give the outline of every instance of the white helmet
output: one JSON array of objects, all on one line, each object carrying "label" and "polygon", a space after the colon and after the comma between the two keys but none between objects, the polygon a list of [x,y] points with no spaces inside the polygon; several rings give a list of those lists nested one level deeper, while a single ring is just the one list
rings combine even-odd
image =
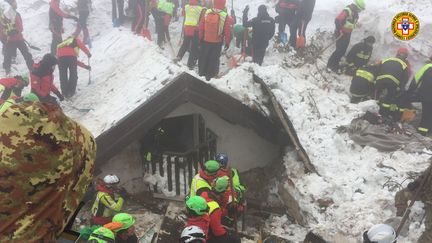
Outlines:
[{"label": "white helmet", "polygon": [[200,242],[205,242],[206,238],[206,236],[202,229],[200,227],[196,226],[189,226],[184,229],[181,234],[180,241],[181,243]]},{"label": "white helmet", "polygon": [[106,175],[103,180],[106,184],[116,184],[120,182],[119,178],[116,175],[112,174],[108,174],[110,175]]},{"label": "white helmet", "polygon": [[394,229],[390,226],[386,224],[378,224],[373,226],[369,229],[365,235],[368,239],[363,239],[366,241],[364,242],[381,243],[392,243],[396,242],[396,233]]}]

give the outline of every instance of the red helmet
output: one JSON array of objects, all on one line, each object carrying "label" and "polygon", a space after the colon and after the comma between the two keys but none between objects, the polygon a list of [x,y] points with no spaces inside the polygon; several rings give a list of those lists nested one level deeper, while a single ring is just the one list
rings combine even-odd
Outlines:
[{"label": "red helmet", "polygon": [[401,47],[403,48],[399,48],[397,52],[396,57],[398,57],[402,59],[406,59],[408,56],[409,51],[408,50],[407,48]]}]

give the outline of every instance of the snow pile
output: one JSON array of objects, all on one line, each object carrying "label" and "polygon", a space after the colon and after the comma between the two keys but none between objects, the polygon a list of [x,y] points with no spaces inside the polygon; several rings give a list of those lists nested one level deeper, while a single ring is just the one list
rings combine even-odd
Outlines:
[{"label": "snow pile", "polygon": [[[372,101],[356,105],[349,104],[348,89],[350,79],[327,74],[319,74],[331,52],[331,47],[316,66],[306,65],[300,69],[289,69],[281,65],[284,55],[271,50],[262,67],[247,63],[229,72],[224,78],[211,80],[211,84],[250,105],[263,104],[265,100],[258,84],[252,82],[251,70],[263,78],[273,91],[291,119],[302,143],[321,176],[302,174],[297,165],[292,165],[292,159],[286,159],[286,165],[290,178],[294,181],[301,196],[299,200],[303,209],[309,213],[308,220],[311,229],[330,237],[338,234],[357,239],[365,229],[394,215],[393,198],[395,192],[394,188],[383,187],[390,178],[398,182],[404,181],[408,172],[424,170],[430,154],[408,154],[401,151],[382,153],[370,147],[361,147],[353,143],[346,134],[338,134],[334,128],[349,124],[352,119],[377,106]],[[80,70],[77,94],[70,100],[63,103],[65,111],[88,127],[96,136],[108,129],[158,91],[175,76],[186,69],[183,65],[176,65],[170,59],[171,53],[157,49],[155,44],[130,33],[129,26],[116,29],[112,28],[109,3],[96,0],[89,22],[91,35],[93,40],[91,84],[88,84],[88,71]],[[392,56],[398,46],[408,45],[417,52],[418,58],[412,58],[417,68],[432,51],[432,34],[425,31],[432,23],[429,10],[432,6],[431,2],[426,0],[412,1],[367,1],[367,10],[361,14],[361,27],[353,33],[351,45],[372,33],[379,37],[374,56],[380,58]],[[27,41],[42,48],[43,52],[33,53],[37,61],[49,50],[51,36],[48,27],[48,0],[21,1],[18,8],[23,17]],[[391,20],[396,12],[410,10],[419,17],[422,25],[420,35],[414,40],[407,43],[394,40],[390,32]],[[308,28],[309,37],[319,29],[332,32],[334,28],[333,18],[350,2],[339,0],[317,1],[313,18]],[[307,230],[291,224],[285,216],[268,222],[274,233],[295,241],[301,241]],[[397,242],[414,242],[425,228],[419,224],[422,211],[419,202],[415,207],[409,234]],[[249,17],[255,16],[258,5],[265,4],[269,6],[271,15],[275,16],[272,2],[261,0],[236,0],[235,7],[238,16],[248,3],[251,8]],[[319,207],[317,199],[330,198],[335,202],[325,210]],[[181,20],[171,25],[172,35],[179,39]],[[65,20],[66,36],[74,31],[72,20]],[[19,54],[17,71],[26,69]],[[75,108],[91,108],[89,113],[79,111]],[[67,0],[70,7],[72,0]],[[150,23],[151,31],[154,24]]]}]

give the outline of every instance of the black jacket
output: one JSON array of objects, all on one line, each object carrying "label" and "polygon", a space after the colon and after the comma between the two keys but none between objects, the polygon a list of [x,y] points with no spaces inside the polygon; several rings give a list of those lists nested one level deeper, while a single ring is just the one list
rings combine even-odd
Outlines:
[{"label": "black jacket", "polygon": [[357,67],[361,67],[366,65],[369,61],[372,54],[373,47],[372,46],[367,44],[366,42],[362,41],[362,42],[355,44],[351,49],[346,57],[347,62],[351,64],[352,63]]},{"label": "black jacket", "polygon": [[[396,78],[399,82],[398,88],[404,89],[408,81],[410,73],[410,69],[408,61],[397,58],[393,59],[387,59],[382,61],[380,68],[380,70],[377,76],[377,80],[382,75],[390,75]],[[406,63],[407,67],[404,69],[400,62],[395,60],[394,59],[398,59]]]},{"label": "black jacket", "polygon": [[420,78],[416,82],[415,78],[412,80],[409,88],[409,92],[413,97],[412,102],[420,101],[425,102],[432,102],[432,68],[428,68]]},{"label": "black jacket", "polygon": [[248,21],[247,13],[244,13],[243,18],[243,26],[247,28],[252,27],[253,34],[252,35],[252,44],[254,48],[266,48],[269,44],[269,40],[271,40],[275,33],[275,20],[269,16],[268,12],[259,12],[257,17],[253,18],[252,20]]},{"label": "black jacket", "polygon": [[299,5],[297,13],[298,20],[302,21],[303,19],[305,22],[309,22],[311,20],[316,0],[302,0]]}]

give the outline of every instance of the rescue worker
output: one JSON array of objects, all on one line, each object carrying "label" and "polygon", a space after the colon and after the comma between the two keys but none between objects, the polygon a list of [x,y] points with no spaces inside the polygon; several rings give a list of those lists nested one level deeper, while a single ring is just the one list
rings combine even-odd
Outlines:
[{"label": "rescue worker", "polygon": [[[222,216],[223,210],[217,200],[217,196],[214,189],[203,192],[202,196],[207,202],[209,208],[209,212],[208,212],[210,220],[209,227],[208,238],[207,243],[218,243],[222,242],[227,243],[240,243],[241,241],[239,237],[230,233],[223,227],[222,222]],[[227,186],[226,179],[224,185],[216,186],[222,188]],[[217,183],[217,180],[214,182]]]},{"label": "rescue worker", "polygon": [[306,31],[308,24],[312,18],[313,13],[316,0],[301,0],[298,9],[296,13],[296,23],[298,32],[298,36],[302,36],[306,38]]},{"label": "rescue worker", "polygon": [[396,193],[395,198],[396,216],[403,216],[407,208],[408,201],[413,199],[413,197],[419,188],[425,176],[427,176],[424,186],[421,189],[419,196],[417,200],[424,202],[425,218],[424,222],[425,226],[425,229],[423,233],[420,237],[417,242],[420,243],[428,243],[432,242],[432,185],[431,164],[428,169],[421,174],[417,179],[410,183],[408,185],[406,188]]},{"label": "rescue worker", "polygon": [[379,71],[380,65],[376,64],[374,65],[370,65],[358,68],[351,81],[350,91],[351,95],[351,103],[358,103],[369,99],[369,98],[374,96],[375,84],[376,75],[377,75]]},{"label": "rescue worker", "polygon": [[172,3],[172,0],[158,0],[157,10],[158,10],[157,28],[157,35],[158,33],[157,43],[159,47],[163,49],[163,43],[168,42],[171,46],[170,42],[169,25],[174,12],[174,3]]},{"label": "rescue worker", "polygon": [[212,183],[217,177],[218,172],[220,168],[220,166],[218,162],[214,160],[210,160],[204,163],[204,168],[200,169],[198,174],[193,177],[191,184],[190,193],[190,197],[195,196],[200,196],[203,192],[212,190],[211,189],[211,185]]},{"label": "rescue worker", "polygon": [[431,56],[428,63],[418,72],[416,74],[414,78],[411,82],[408,92],[410,97],[412,97],[410,101],[413,102],[422,102],[422,116],[421,121],[417,130],[420,134],[424,135],[428,135],[432,128],[432,96],[431,98],[432,90],[432,56]]},{"label": "rescue worker", "polygon": [[121,211],[124,201],[123,197],[117,194],[117,190],[116,186],[120,181],[116,175],[111,174],[104,176],[103,181],[99,181],[96,187],[97,193],[95,201],[91,209],[92,215],[91,221],[93,225],[103,225],[111,222],[113,216],[117,213]]},{"label": "rescue worker", "polygon": [[199,75],[205,77],[208,82],[212,78],[217,76],[219,72],[220,58],[223,44],[225,43],[225,51],[228,49],[231,41],[231,25],[232,21],[229,20],[229,17],[225,9],[226,0],[214,0],[214,7],[206,10],[203,18],[201,18],[199,26],[199,35],[201,43],[201,49],[199,61]]},{"label": "rescue worker", "polygon": [[363,233],[363,243],[377,243],[375,242],[384,243],[395,243],[396,238],[397,238],[395,230],[389,225],[385,224],[378,224],[373,226],[368,230]]},{"label": "rescue worker", "polygon": [[124,21],[125,17],[124,8],[124,0],[111,0],[112,2],[112,22],[114,27],[118,27],[122,25]]},{"label": "rescue worker", "polygon": [[243,26],[247,28],[252,26],[252,52],[253,62],[259,64],[257,65],[262,65],[264,59],[265,53],[270,41],[273,37],[275,32],[275,23],[274,19],[269,16],[267,9],[265,5],[260,5],[258,8],[258,12],[257,17],[253,18],[252,20],[248,21],[248,14],[249,6],[246,6],[243,12]]},{"label": "rescue worker", "polygon": [[299,0],[279,0],[276,6],[276,11],[279,15],[277,17],[279,25],[279,34],[278,34],[280,43],[281,42],[283,42],[283,38],[282,35],[286,35],[285,32],[285,26],[288,25],[290,30],[290,36],[288,42],[292,47],[296,47],[297,28],[295,16],[296,16],[296,12],[298,8],[299,2]]},{"label": "rescue worker", "polygon": [[93,168],[96,155],[96,142],[90,132],[84,127],[66,116],[59,107],[47,103],[35,102],[22,102],[10,107],[0,115],[0,162],[0,176],[2,174],[0,196],[0,242],[55,242],[73,216],[83,198],[92,180]]},{"label": "rescue worker", "polygon": [[78,37],[81,32],[82,30],[83,32],[83,39],[84,43],[89,45],[91,48],[91,42],[87,25],[87,21],[90,13],[92,1],[90,0],[78,0],[77,3],[77,8],[79,15],[77,26],[75,31],[72,36],[76,36]]},{"label": "rescue worker", "polygon": [[100,227],[98,228],[92,232],[87,242],[92,243],[114,243],[115,241],[115,236],[113,232],[111,230],[104,227]]},{"label": "rescue worker", "polygon": [[407,59],[408,55],[408,49],[404,48],[400,48],[397,52],[396,57],[386,59],[381,62],[381,66],[376,79],[376,90],[379,101],[380,109],[379,113],[383,116],[390,117],[396,121],[400,120],[401,113],[404,111],[405,105],[400,103],[401,91],[403,91],[407,83],[410,76],[410,67]]},{"label": "rescue worker", "polygon": [[32,102],[39,101],[38,97],[34,94],[32,93],[30,93],[22,97],[17,97],[19,96],[12,97],[4,101],[5,102],[0,101],[0,114],[1,114],[6,111],[9,107],[15,104],[23,102]]},{"label": "rescue worker", "polygon": [[51,54],[46,54],[40,62],[33,65],[33,69],[30,75],[31,88],[31,92],[35,93],[38,97],[41,102],[47,102],[57,104],[56,99],[49,94],[52,92],[58,97],[60,101],[64,101],[64,96],[62,95],[54,84],[54,78],[53,73],[56,66],[58,62],[57,58]]},{"label": "rescue worker", "polygon": [[199,227],[203,231],[206,236],[208,235],[208,230],[210,226],[210,218],[208,213],[209,211],[209,207],[206,200],[203,197],[199,196],[191,196],[185,201],[187,220],[186,227],[190,227],[194,226]]},{"label": "rescue worker", "polygon": [[338,73],[340,70],[339,64],[341,59],[345,54],[350,42],[352,32],[356,26],[357,22],[359,18],[359,13],[363,10],[365,10],[365,0],[354,0],[353,4],[349,5],[336,17],[335,22],[336,30],[335,28],[336,46],[336,50],[332,54],[329,59],[327,64],[327,68],[332,71]]},{"label": "rescue worker", "polygon": [[184,14],[183,41],[181,46],[177,55],[177,60],[180,61],[183,57],[185,53],[189,50],[189,56],[187,64],[188,68],[192,70],[196,64],[196,62],[199,56],[199,31],[198,27],[203,11],[203,7],[198,5],[198,0],[190,0],[188,4],[184,8]]},{"label": "rescue worker", "polygon": [[7,75],[11,70],[11,66],[13,57],[16,56],[17,48],[21,53],[24,59],[29,70],[31,70],[33,64],[33,60],[28,48],[24,40],[23,33],[23,23],[20,14],[11,7],[4,14],[3,22],[5,25],[4,30],[6,35],[5,52],[3,66]]},{"label": "rescue worker", "polygon": [[0,79],[0,92],[1,94],[0,99],[0,103],[14,96],[21,96],[22,91],[24,87],[28,86],[29,82],[29,79],[27,75],[19,75],[9,78],[4,78]]},{"label": "rescue worker", "polygon": [[179,243],[205,243],[206,241],[206,235],[200,227],[195,226],[192,226],[184,228],[181,234],[179,241]]},{"label": "rescue worker", "polygon": [[63,11],[60,7],[60,1],[62,0],[51,0],[50,2],[49,17],[49,28],[52,34],[51,53],[51,54],[55,55],[57,50],[57,45],[62,42],[62,34],[64,33],[63,24],[63,18],[72,19],[77,22],[80,20],[75,16],[71,15]]},{"label": "rescue worker", "polygon": [[144,25],[145,17],[145,9],[146,5],[145,0],[135,0],[132,2],[133,1],[129,1],[129,4],[132,6],[128,6],[133,9],[134,9],[134,16],[131,25],[131,31],[136,34],[140,34],[142,29]]},{"label": "rescue worker", "polygon": [[371,57],[373,49],[373,44],[375,43],[375,39],[373,36],[369,36],[366,38],[361,42],[354,45],[348,53],[346,57],[346,65],[344,68],[344,73],[348,75],[352,76],[355,74],[356,70],[362,67],[367,65]]},{"label": "rescue worker", "polygon": [[135,233],[135,219],[132,215],[125,213],[119,213],[113,216],[112,222],[116,222],[122,224],[121,228],[115,230],[116,235],[115,240],[116,243],[138,243],[138,238]]},{"label": "rescue worker", "polygon": [[91,53],[80,39],[76,37],[71,36],[58,45],[57,55],[59,64],[60,85],[62,93],[66,98],[70,98],[75,94],[78,78],[77,68],[78,66],[91,71],[91,67],[77,60],[79,54],[79,50],[82,50],[90,59]]},{"label": "rescue worker", "polygon": [[[218,153],[216,156],[215,160],[219,163],[220,167],[220,169],[218,172],[217,177],[219,177],[226,176],[231,177],[233,183],[233,187],[238,193],[239,199],[237,200],[241,201],[243,199],[246,188],[245,186],[241,184],[239,173],[237,169],[228,167],[228,158],[227,154],[223,153]],[[229,174],[229,170],[231,170],[231,175]]]}]

